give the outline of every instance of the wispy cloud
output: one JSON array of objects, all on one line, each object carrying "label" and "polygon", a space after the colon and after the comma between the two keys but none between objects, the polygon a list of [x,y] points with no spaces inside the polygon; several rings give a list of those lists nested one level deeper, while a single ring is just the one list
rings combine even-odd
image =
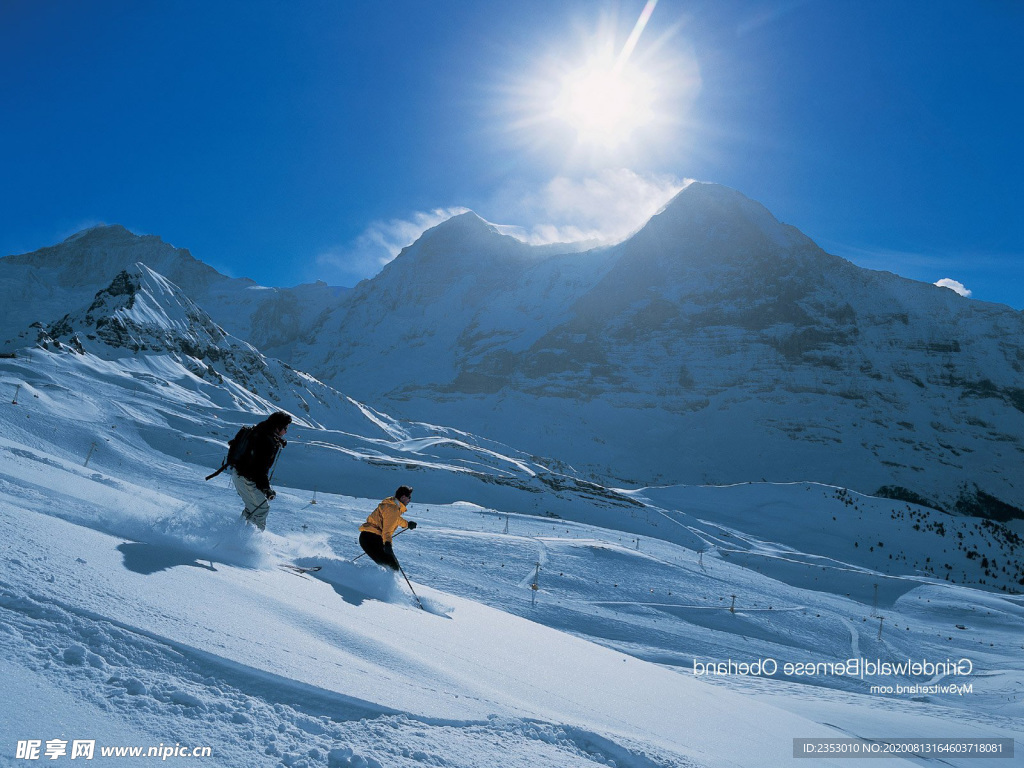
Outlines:
[{"label": "wispy cloud", "polygon": [[[639,228],[691,182],[671,176],[646,176],[627,169],[616,169],[581,178],[558,176],[536,189],[529,190],[511,185],[501,189],[476,212],[498,226],[502,231],[530,244],[539,245],[563,243],[609,244],[623,240]],[[353,286],[359,280],[371,277],[428,229],[469,209],[461,206],[414,213],[407,217],[374,222],[352,242],[321,252],[316,259],[317,266],[332,271],[327,280]]]},{"label": "wispy cloud", "polygon": [[529,192],[513,189],[506,189],[496,197],[491,206],[499,219],[517,224],[515,235],[532,244],[545,244],[557,242],[592,242],[604,244],[621,241],[639,228],[691,182],[671,176],[645,176],[628,169],[617,169],[582,178],[555,177],[538,190]]},{"label": "wispy cloud", "polygon": [[972,291],[966,288],[961,282],[948,278],[943,278],[933,283],[937,286],[948,288],[962,296],[969,297],[972,295]]},{"label": "wispy cloud", "polygon": [[384,266],[396,257],[403,248],[413,243],[423,232],[456,215],[467,212],[467,208],[455,207],[415,213],[404,219],[398,218],[370,223],[368,228],[351,243],[329,249],[317,255],[316,260],[317,265],[331,269],[342,283],[352,285],[360,280],[374,276]]}]

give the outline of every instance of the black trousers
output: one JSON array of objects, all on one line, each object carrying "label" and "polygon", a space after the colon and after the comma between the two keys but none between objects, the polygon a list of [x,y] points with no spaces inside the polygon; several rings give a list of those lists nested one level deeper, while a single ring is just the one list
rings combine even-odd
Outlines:
[{"label": "black trousers", "polygon": [[376,563],[390,568],[396,571],[400,570],[400,565],[393,551],[391,542],[384,543],[383,538],[376,534],[364,531],[359,535],[359,544],[366,554]]}]

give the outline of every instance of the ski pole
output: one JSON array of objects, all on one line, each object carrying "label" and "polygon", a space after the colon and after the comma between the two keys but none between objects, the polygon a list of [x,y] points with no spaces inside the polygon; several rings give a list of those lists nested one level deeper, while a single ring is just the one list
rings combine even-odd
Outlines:
[{"label": "ski pole", "polygon": [[[353,558],[351,562],[353,563],[362,557],[367,554],[365,551]],[[392,539],[396,537],[405,531],[410,529],[407,528],[403,528],[392,536]]]},{"label": "ski pole", "polygon": [[419,598],[416,594],[409,580],[401,566],[399,564],[399,570],[402,574],[405,579],[408,586],[419,606],[422,610],[426,610]]}]

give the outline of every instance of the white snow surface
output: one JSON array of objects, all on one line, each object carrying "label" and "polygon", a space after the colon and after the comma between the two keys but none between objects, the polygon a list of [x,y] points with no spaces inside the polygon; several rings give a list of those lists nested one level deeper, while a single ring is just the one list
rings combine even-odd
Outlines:
[{"label": "white snow surface", "polygon": [[[268,532],[260,535],[238,523],[239,502],[226,475],[203,483],[235,426],[258,417],[221,393],[238,384],[197,378],[170,354],[124,356],[37,350],[0,363],[0,663],[6,696],[0,707],[0,766],[33,764],[17,757],[18,742],[39,741],[47,765],[71,762],[70,754],[46,757],[63,742],[94,740],[96,764],[154,764],[160,757],[104,757],[101,747],[210,747],[211,757],[187,761],[216,766],[619,766],[775,766],[792,764],[794,737],[1019,738],[1022,728],[1024,605],[1020,596],[949,583],[924,570],[924,558],[948,557],[965,576],[975,559],[940,549],[947,534],[913,528],[925,510],[810,483],[568,492],[569,480],[503,448],[442,427],[403,423],[354,402],[341,430],[315,412],[296,423],[280,462]],[[970,677],[856,679],[848,676],[697,676],[693,662],[839,662],[858,657],[887,660],[972,661]],[[377,502],[406,480],[418,487],[408,517],[421,525],[394,543],[411,585],[357,556],[357,527]],[[870,684],[972,684],[969,694],[882,695]],[[1001,561],[1001,545],[983,525],[943,519]],[[344,485],[380,488],[374,497],[346,495]],[[974,765],[971,759],[949,754],[935,765]],[[320,565],[316,574],[297,574],[281,564]],[[807,765],[850,765],[838,759],[807,761]],[[445,478],[464,498],[444,495]]]}]

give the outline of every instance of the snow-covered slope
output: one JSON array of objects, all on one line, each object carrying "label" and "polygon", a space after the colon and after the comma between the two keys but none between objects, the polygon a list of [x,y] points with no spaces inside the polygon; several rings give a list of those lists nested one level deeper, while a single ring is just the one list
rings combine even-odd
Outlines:
[{"label": "snow-covered slope", "polygon": [[[518,462],[525,478],[535,465],[477,446],[464,434],[463,463],[437,461],[441,442],[414,438],[416,428],[364,407],[358,409],[378,439],[317,425],[330,420],[316,410],[296,424],[278,467],[268,534],[237,527],[238,499],[228,481],[200,479],[222,454],[227,425],[253,418],[213,391],[231,385],[188,377],[168,349],[138,349],[130,359],[92,342],[94,350],[34,349],[0,361],[0,386],[12,399],[0,408],[0,616],[0,665],[7,695],[0,709],[0,763],[18,765],[18,743],[38,739],[43,760],[50,741],[95,740],[98,765],[125,762],[99,750],[117,747],[211,748],[210,764],[221,766],[552,766],[767,766],[791,764],[794,737],[1014,738],[1022,724],[1020,643],[1024,608],[1018,597],[979,591],[916,572],[915,560],[940,551],[941,534],[914,529],[927,510],[814,485],[644,489],[630,495],[568,492],[515,489],[497,505],[479,503],[502,469]],[[375,503],[401,481],[418,487],[409,516],[421,524],[394,544],[425,610],[420,611],[407,585],[355,556],[357,527]],[[842,663],[849,659],[971,661],[970,675],[695,675],[694,662]],[[103,296],[104,317],[143,318],[166,331],[173,290],[157,306],[157,275],[141,279],[132,304]],[[960,532],[991,555],[1000,545],[984,526],[948,518],[950,537]],[[353,496],[335,470],[348,455],[378,492]],[[474,460],[479,464],[461,502],[440,497],[443,476],[456,488]],[[871,693],[876,684],[936,686],[915,694]],[[875,535],[901,557],[894,562],[865,550]],[[278,568],[283,561],[322,567],[305,577]],[[308,472],[323,483],[316,495],[292,473]],[[943,764],[966,767],[972,760],[949,754]],[[957,570],[976,562],[953,551]],[[780,518],[803,523],[776,531]]]}]

